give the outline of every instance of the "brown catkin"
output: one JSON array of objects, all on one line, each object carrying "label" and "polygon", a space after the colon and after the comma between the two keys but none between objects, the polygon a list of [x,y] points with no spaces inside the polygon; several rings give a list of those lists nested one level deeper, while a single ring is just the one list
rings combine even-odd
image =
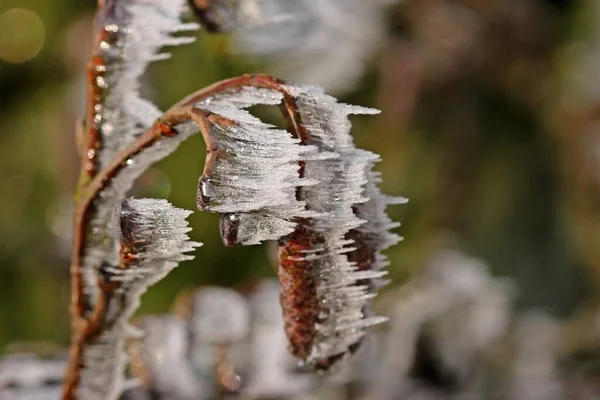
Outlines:
[{"label": "brown catkin", "polygon": [[303,259],[306,255],[305,251],[314,247],[314,240],[313,235],[306,220],[298,222],[298,227],[293,233],[279,240],[278,259],[278,270],[280,286],[280,298],[284,322],[284,328],[289,341],[290,352],[298,358],[305,359],[309,357],[316,338],[316,325],[319,313],[319,303],[317,293],[317,279],[311,266],[311,262]]}]

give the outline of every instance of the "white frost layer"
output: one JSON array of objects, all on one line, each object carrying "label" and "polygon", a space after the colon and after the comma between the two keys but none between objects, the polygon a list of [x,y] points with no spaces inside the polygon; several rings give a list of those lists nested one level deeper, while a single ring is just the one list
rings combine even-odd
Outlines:
[{"label": "white frost layer", "polygon": [[305,160],[336,157],[332,152],[319,154],[315,146],[304,146],[288,132],[264,123],[243,109],[255,104],[278,104],[281,100],[281,94],[270,90],[246,88],[236,95],[228,96],[221,95],[199,104],[203,109],[227,118],[235,123],[229,126],[211,126],[211,132],[219,147],[219,155],[212,174],[209,178],[200,182],[199,195],[211,199],[206,211],[235,214],[239,225],[237,236],[240,244],[257,244],[266,240],[276,240],[292,232],[296,227],[295,219],[316,216],[316,213],[307,211],[305,202],[296,200],[296,188],[315,184],[318,180],[299,178],[299,163]]},{"label": "white frost layer", "polygon": [[80,269],[84,276],[84,291],[93,305],[98,295],[97,280],[98,270],[102,264],[118,265],[118,244],[114,236],[115,231],[111,224],[111,216],[115,207],[125,196],[137,178],[153,164],[169,155],[185,140],[198,131],[190,122],[189,124],[181,124],[176,127],[178,134],[174,137],[160,139],[150,147],[128,160],[125,167],[118,173],[116,177],[110,180],[100,194],[93,202],[93,211],[90,216],[91,217],[90,228],[86,234],[86,240],[82,263]]},{"label": "white frost layer", "polygon": [[104,264],[99,273],[107,285],[118,284],[108,302],[103,325],[105,329],[102,335],[85,349],[83,359],[85,367],[81,372],[79,391],[84,399],[116,399],[120,395],[124,385],[125,351],[125,341],[133,332],[128,322],[140,304],[140,298],[147,289],[165,276],[182,261],[194,258],[185,254],[201,244],[189,241],[187,234],[189,228],[186,219],[190,212],[172,207],[166,200],[144,199],[131,199],[123,201],[116,209],[113,218],[114,235],[133,249],[137,258],[124,269]]},{"label": "white frost layer", "polygon": [[367,287],[357,282],[382,277],[387,272],[374,270],[358,271],[356,265],[348,261],[347,253],[352,250],[353,241],[346,238],[346,234],[366,223],[355,214],[354,207],[370,200],[363,194],[369,178],[367,171],[378,158],[375,154],[355,148],[350,132],[351,124],[348,118],[349,114],[375,114],[378,110],[340,104],[332,97],[324,94],[321,88],[315,87],[290,86],[288,88],[296,98],[299,116],[310,135],[310,144],[316,146],[320,152],[336,152],[340,157],[333,159],[307,161],[305,165],[305,177],[320,182],[314,185],[303,188],[301,193],[308,209],[320,214],[309,221],[322,242],[305,257],[311,261],[312,272],[319,283],[317,293],[321,307],[317,329],[318,335],[307,363],[313,363],[322,359],[351,353],[350,348],[365,336],[367,327],[384,322],[387,318],[368,315],[368,304],[373,295],[367,292]]},{"label": "white frost layer", "polygon": [[426,328],[427,338],[432,342],[439,365],[451,372],[462,383],[472,378],[473,366],[481,361],[481,350],[487,348],[506,333],[510,323],[512,292],[506,282],[491,276],[485,264],[481,261],[454,250],[437,250],[426,267],[413,279],[397,291],[391,322],[379,361],[377,384],[373,386],[374,398],[389,398],[406,392],[410,380],[409,373],[414,361],[418,337]]},{"label": "white frost layer", "polygon": [[104,98],[96,112],[96,122],[100,125],[102,148],[99,153],[100,168],[105,167],[115,154],[151,125],[162,113],[150,102],[140,97],[140,79],[151,62],[170,57],[168,53],[159,53],[163,46],[173,46],[193,42],[194,37],[174,37],[173,34],[183,31],[192,31],[198,29],[198,25],[180,23],[180,17],[186,8],[186,0],[125,0],[116,2],[109,6],[108,15],[98,21],[101,25],[97,29],[105,31],[109,39],[100,44],[100,55],[106,60],[105,75],[97,82],[104,92]]}]

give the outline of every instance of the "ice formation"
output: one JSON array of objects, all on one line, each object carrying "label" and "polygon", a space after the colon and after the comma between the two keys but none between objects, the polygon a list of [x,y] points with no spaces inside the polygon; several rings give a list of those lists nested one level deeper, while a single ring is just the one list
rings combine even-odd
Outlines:
[{"label": "ice formation", "polygon": [[166,315],[143,318],[137,325],[146,333],[137,338],[130,347],[134,375],[142,380],[141,392],[155,393],[160,397],[184,400],[213,398],[215,386],[223,387],[222,377],[238,379],[238,395],[245,398],[274,398],[303,395],[317,386],[317,380],[311,374],[297,372],[297,363],[287,351],[280,308],[278,304],[279,288],[276,280],[262,281],[247,297],[231,289],[210,286],[201,288],[189,296],[184,296],[184,305],[176,315]]},{"label": "ice formation", "polygon": [[[310,364],[325,369],[355,350],[369,326],[386,321],[385,317],[372,316],[367,306],[375,293],[373,281],[384,276],[385,259],[378,253],[399,239],[386,231],[395,226],[384,214],[385,205],[394,202],[376,190],[377,175],[371,171],[378,155],[355,148],[350,132],[349,114],[376,114],[377,110],[340,104],[317,87],[286,85],[272,78],[266,86],[247,84],[227,86],[182,100],[174,109],[186,116],[168,123],[153,105],[139,96],[139,80],[149,62],[166,57],[157,53],[162,46],[186,43],[192,39],[170,36],[174,33],[197,28],[192,24],[180,24],[179,16],[185,4],[180,0],[106,2],[98,17],[99,50],[91,65],[93,70],[92,121],[86,168],[90,179],[78,195],[83,199],[79,217],[86,221],[78,268],[83,280],[83,312],[103,310],[100,332],[85,348],[79,393],[87,398],[117,396],[125,360],[121,355],[125,339],[131,330],[127,322],[139,302],[139,296],[150,286],[177,265],[197,244],[188,240],[185,219],[189,212],[174,208],[165,201],[146,199],[123,200],[136,179],[151,165],[173,151],[200,128],[209,149],[204,172],[198,186],[198,204],[201,209],[222,214],[222,234],[226,244],[256,244],[266,240],[279,240],[288,251],[286,262],[307,264],[304,274],[282,279],[283,298],[297,287],[310,286],[299,303],[285,305],[287,334],[293,343],[296,336],[309,345],[298,355]],[[298,118],[306,136],[273,127],[255,118],[246,109],[256,104],[277,105],[293,101],[292,118]],[[228,328],[219,333],[218,326],[203,327],[205,341],[236,333]],[[363,266],[352,257],[363,248],[372,256]],[[311,245],[291,251],[294,239],[304,235]],[[312,316],[296,324],[291,316],[306,312]]]},{"label": "ice formation", "polygon": [[445,371],[449,371],[462,384],[478,373],[472,369],[478,365],[480,352],[503,335],[510,326],[512,292],[508,282],[491,277],[485,264],[479,260],[454,250],[438,250],[431,258],[422,272],[398,291],[391,317],[392,322],[381,349],[377,384],[373,386],[375,398],[395,398],[399,395],[409,397],[413,395],[408,393],[418,385],[409,374],[417,353],[417,344],[421,336],[425,333],[435,353],[436,365]]},{"label": "ice formation", "polygon": [[174,37],[173,34],[184,31],[192,31],[198,29],[197,23],[180,23],[180,16],[186,9],[185,0],[121,0],[107,2],[96,21],[96,28],[99,41],[95,61],[90,64],[91,72],[97,92],[97,101],[90,105],[93,109],[93,123],[100,133],[99,141],[100,147],[93,150],[97,155],[99,169],[107,166],[115,155],[149,127],[163,113],[150,102],[140,96],[140,79],[151,62],[168,58],[171,54],[159,52],[163,46],[173,46],[193,42],[196,38],[185,36]]},{"label": "ice formation", "polygon": [[296,199],[296,191],[298,187],[315,184],[316,180],[305,179],[299,176],[299,162],[310,159],[332,157],[331,153],[319,154],[314,146],[301,146],[300,141],[285,130],[276,129],[254,117],[242,108],[257,104],[269,104],[276,99],[281,101],[281,95],[274,97],[273,91],[246,88],[239,95],[231,98],[216,98],[197,105],[205,110],[219,115],[233,122],[229,125],[211,125],[211,133],[219,149],[214,162],[214,167],[209,176],[205,176],[199,181],[198,198],[199,207],[207,211],[225,214],[226,224],[238,226],[231,238],[226,231],[223,239],[229,244],[257,244],[266,240],[275,240],[294,231],[296,218],[313,216],[316,214],[306,210],[305,203]]},{"label": "ice formation", "polygon": [[[197,30],[198,24],[185,24],[180,22],[181,13],[185,11],[185,0],[125,0],[104,2],[98,12],[96,22],[96,48],[89,66],[89,97],[87,125],[88,138],[81,138],[83,156],[87,161],[85,168],[91,179],[100,170],[108,166],[115,156],[155,122],[163,114],[151,103],[139,95],[140,80],[150,62],[170,57],[168,53],[158,53],[163,46],[170,46],[193,42],[193,37],[173,37],[176,32]],[[111,235],[110,215],[119,200],[123,198],[134,182],[151,164],[163,158],[171,152],[193,132],[180,127],[181,134],[169,141],[159,141],[141,156],[124,160],[128,167],[107,185],[99,196],[93,200],[92,208],[86,216],[92,220],[86,233],[84,250],[80,268],[83,276],[85,300],[88,309],[92,308],[98,295],[96,284],[98,268],[104,263],[114,264],[114,240]]]},{"label": "ice formation", "polygon": [[105,264],[98,270],[101,278],[100,286],[103,292],[104,316],[102,320],[103,332],[84,349],[83,360],[85,367],[81,373],[79,396],[86,399],[109,399],[118,398],[123,387],[125,360],[125,340],[136,331],[127,323],[140,304],[140,298],[147,288],[161,279],[181,262],[194,257],[186,254],[201,244],[189,241],[187,234],[189,230],[186,219],[190,212],[172,207],[166,200],[144,199],[129,199],[121,202],[115,209],[113,219],[114,237],[118,238],[120,249],[114,249],[121,261],[115,265]]},{"label": "ice formation", "polygon": [[190,323],[193,335],[198,338],[203,342],[208,344],[231,343],[242,340],[248,335],[250,328],[250,311],[247,302],[242,296],[233,290],[215,287],[207,287],[197,291],[193,298]]},{"label": "ice formation", "polygon": [[[370,200],[364,193],[369,180],[374,178],[370,165],[379,158],[376,154],[355,148],[350,132],[351,127],[348,114],[375,114],[378,110],[340,104],[317,87],[289,86],[289,91],[295,96],[299,117],[309,135],[308,144],[315,146],[323,153],[335,152],[339,157],[317,160],[306,160],[303,171],[304,177],[319,182],[302,188],[299,196],[306,204],[307,209],[318,214],[301,222],[295,233],[280,240],[280,262],[279,271],[282,284],[282,302],[288,337],[294,354],[317,368],[328,369],[337,362],[344,359],[357,348],[368,327],[386,321],[385,317],[371,316],[368,310],[369,301],[374,295],[363,281],[381,278],[387,272],[379,270],[374,262],[371,267],[361,269],[347,256],[359,245],[348,237],[349,233],[367,222],[356,215],[355,207]],[[373,202],[385,201],[372,191]]]}]

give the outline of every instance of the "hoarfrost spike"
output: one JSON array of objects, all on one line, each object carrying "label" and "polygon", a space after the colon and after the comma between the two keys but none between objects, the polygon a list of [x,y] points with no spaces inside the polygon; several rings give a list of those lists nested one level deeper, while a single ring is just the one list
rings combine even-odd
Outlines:
[{"label": "hoarfrost spike", "polygon": [[91,341],[85,349],[82,360],[85,366],[81,372],[81,380],[79,388],[79,397],[87,399],[117,399],[124,386],[125,350],[125,342],[131,331],[128,321],[139,306],[141,297],[148,287],[159,281],[182,261],[194,258],[186,253],[201,245],[188,239],[187,232],[191,231],[186,220],[191,212],[173,207],[166,200],[144,199],[129,199],[123,201],[115,208],[113,219],[114,234],[120,244],[120,249],[114,249],[120,262],[114,265],[104,264],[99,271],[104,304],[104,317],[102,321],[102,333]]}]

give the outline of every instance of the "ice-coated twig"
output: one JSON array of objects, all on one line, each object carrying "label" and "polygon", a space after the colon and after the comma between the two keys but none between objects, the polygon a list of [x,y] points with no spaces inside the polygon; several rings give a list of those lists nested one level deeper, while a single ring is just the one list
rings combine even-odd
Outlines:
[{"label": "ice-coated twig", "polygon": [[[318,180],[317,184],[300,188],[299,197],[306,202],[308,211],[317,212],[316,216],[301,220],[294,233],[280,239],[279,265],[282,305],[284,312],[285,327],[293,354],[319,369],[328,369],[339,361],[343,360],[356,350],[368,327],[386,321],[385,317],[371,316],[368,307],[369,301],[374,295],[364,282],[384,276],[387,272],[372,268],[360,267],[349,255],[361,245],[355,242],[349,233],[367,222],[356,215],[356,207],[370,200],[365,195],[365,188],[369,184],[372,193],[375,177],[371,171],[372,163],[378,159],[377,155],[355,148],[350,132],[351,126],[348,116],[352,114],[375,114],[377,110],[341,104],[331,97],[324,94],[321,88],[304,86],[290,86],[289,90],[295,96],[299,117],[308,134],[307,143],[316,147],[322,153],[335,152],[339,157],[326,159],[306,160],[302,170],[304,178]],[[378,254],[377,247],[367,250]],[[378,233],[384,235],[383,230]]]},{"label": "ice-coated twig", "polygon": [[186,254],[201,244],[189,240],[187,233],[189,229],[186,219],[190,212],[172,207],[166,200],[144,199],[130,199],[120,202],[115,209],[111,224],[119,246],[114,249],[115,256],[120,262],[113,264],[103,264],[99,270],[98,284],[101,294],[97,302],[93,323],[86,326],[73,349],[71,356],[71,368],[77,365],[83,365],[83,369],[70,372],[68,377],[77,381],[67,394],[72,395],[76,388],[78,397],[88,399],[117,399],[123,389],[124,382],[125,354],[125,340],[135,332],[128,322],[139,305],[142,294],[152,285],[164,277],[182,261],[194,258]]},{"label": "ice-coated twig", "polygon": [[[161,116],[162,112],[139,94],[140,80],[148,65],[153,61],[168,58],[168,53],[159,53],[162,46],[172,46],[192,42],[194,37],[174,37],[175,32],[197,30],[197,24],[182,24],[179,17],[185,9],[185,0],[98,0],[91,57],[88,64],[87,87],[87,100],[85,124],[78,132],[78,140],[82,161],[82,167],[78,191],[80,195],[88,183],[103,169],[107,167],[118,152],[129,145]],[[72,271],[73,286],[78,286],[80,278],[86,281],[81,294],[78,298],[80,312],[92,310],[98,294],[95,282],[97,278],[95,271],[101,263],[111,256],[111,243],[105,239],[109,230],[105,222],[116,203],[128,189],[133,178],[111,192],[103,195],[107,200],[88,218],[97,220],[85,239],[94,244],[85,255],[83,262],[87,268],[83,276]],[[141,167],[138,172],[144,172]]]},{"label": "ice-coated twig", "polygon": [[[310,357],[315,360],[342,355],[365,334],[365,327],[385,320],[379,317],[366,317],[363,311],[372,294],[358,281],[379,278],[384,272],[372,270],[360,271],[344,254],[353,250],[345,234],[364,223],[354,215],[353,205],[369,200],[362,195],[373,154],[353,148],[347,114],[374,112],[364,108],[341,105],[317,89],[291,86],[268,76],[248,75],[220,82],[187,97],[160,116],[137,96],[137,79],[162,45],[183,43],[189,39],[168,39],[169,33],[194,27],[187,25],[165,25],[168,18],[177,19],[182,6],[180,1],[113,0],[99,2],[99,19],[103,34],[115,33],[118,40],[113,44],[99,41],[100,48],[121,53],[102,55],[129,71],[114,70],[114,75],[98,75],[90,83],[94,96],[89,97],[95,113],[88,115],[87,138],[81,142],[99,146],[86,149],[75,210],[75,229],[71,271],[72,283],[73,344],[65,388],[65,398],[77,398],[81,390],[106,390],[106,382],[121,381],[123,360],[117,356],[122,347],[126,322],[140,292],[170,268],[154,269],[164,260],[164,266],[186,259],[164,251],[160,246],[182,239],[172,231],[172,237],[157,235],[151,238],[130,237],[119,221],[125,221],[132,209],[133,226],[144,226],[144,218],[158,217],[149,208],[164,208],[171,218],[183,214],[155,201],[122,200],[136,179],[152,164],[168,155],[197,130],[202,133],[208,153],[199,186],[198,202],[201,209],[222,213],[222,233],[227,244],[252,244],[279,238],[305,228],[299,221],[314,221],[313,240],[325,242],[307,248],[306,259],[316,259],[325,284],[307,293],[329,304],[316,312],[322,316],[311,321],[313,332],[319,332],[319,351]],[[245,109],[256,104],[278,105],[289,126],[287,131],[276,129],[251,116]],[[118,125],[127,129],[114,143],[104,128],[122,117],[124,121]],[[135,18],[139,15],[155,13],[152,20],[161,35],[157,36]],[[121,86],[135,95],[122,97],[118,94]],[[112,92],[103,86],[111,79],[116,88]],[[112,392],[101,394],[109,397],[117,395],[119,384]],[[111,217],[115,206],[121,219]],[[189,244],[177,249],[183,252],[194,246]],[[109,66],[105,65],[100,72],[108,72]],[[109,371],[109,358],[115,367]],[[92,119],[102,125],[92,126]]]},{"label": "ice-coated twig", "polygon": [[95,35],[92,54],[88,67],[88,98],[86,122],[87,139],[81,141],[83,156],[87,160],[83,165],[89,177],[93,177],[100,169],[106,167],[116,153],[129,144],[140,134],[144,132],[163,113],[151,103],[140,96],[140,80],[150,62],[169,58],[169,53],[160,53],[160,49],[165,46],[173,46],[193,42],[195,37],[176,37],[172,35],[182,31],[192,31],[198,29],[198,24],[180,22],[180,17],[185,8],[185,0],[99,0],[94,29]]}]

